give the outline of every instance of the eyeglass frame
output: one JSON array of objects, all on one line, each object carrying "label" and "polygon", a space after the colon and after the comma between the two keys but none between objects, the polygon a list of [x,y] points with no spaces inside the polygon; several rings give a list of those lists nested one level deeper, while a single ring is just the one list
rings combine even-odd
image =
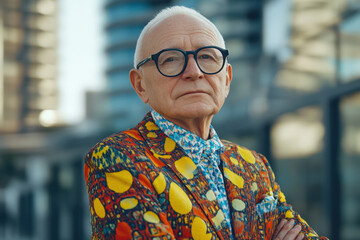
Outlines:
[{"label": "eyeglass frame", "polygon": [[[230,52],[226,49],[221,48],[217,46],[205,46],[193,51],[185,51],[181,49],[175,48],[170,48],[164,49],[155,54],[153,54],[149,57],[146,58],[141,61],[136,65],[136,69],[138,69],[143,65],[148,62],[152,60],[154,61],[157,68],[160,74],[167,77],[175,77],[181,75],[185,70],[187,66],[189,57],[187,55],[192,54],[197,65],[197,66],[200,70],[202,72],[205,74],[211,75],[219,73],[223,68],[225,64],[227,58]],[[169,51],[171,50],[175,50],[179,51],[183,53],[185,57],[185,60],[183,68],[178,74],[174,75],[167,75],[161,72],[158,65],[158,59],[161,53],[166,52],[164,51]],[[197,60],[197,53],[203,49],[207,49],[205,48],[215,48],[219,50],[222,54],[223,58],[223,63],[220,69],[216,72],[212,73],[208,73],[202,70]]]}]

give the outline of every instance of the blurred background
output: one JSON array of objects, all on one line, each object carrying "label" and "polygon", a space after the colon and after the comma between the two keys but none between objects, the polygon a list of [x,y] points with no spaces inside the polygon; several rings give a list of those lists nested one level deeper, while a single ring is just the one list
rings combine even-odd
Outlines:
[{"label": "blurred background", "polygon": [[10,240],[56,240],[89,239],[91,234],[88,202],[83,173],[83,159],[86,153],[97,141],[110,134],[136,125],[148,110],[132,89],[128,77],[128,72],[132,68],[134,48],[139,34],[145,24],[162,8],[173,5],[183,5],[196,9],[213,21],[223,35],[230,53],[229,60],[233,67],[234,73],[230,94],[222,110],[214,119],[214,124],[220,137],[256,150],[269,159],[288,201],[318,233],[334,239],[360,239],[360,0],[102,0],[0,0],[0,239]]}]

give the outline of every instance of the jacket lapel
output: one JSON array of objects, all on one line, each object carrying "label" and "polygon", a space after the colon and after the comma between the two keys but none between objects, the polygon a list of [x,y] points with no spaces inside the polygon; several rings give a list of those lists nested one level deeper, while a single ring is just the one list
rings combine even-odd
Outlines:
[{"label": "jacket lapel", "polygon": [[249,165],[243,160],[238,148],[240,148],[233,145],[231,148],[227,149],[221,157],[223,162],[224,182],[226,190],[232,219],[233,233],[236,239],[253,239],[253,234],[256,229],[254,217],[255,217],[255,196],[258,195],[258,187],[256,181],[257,176],[252,169],[249,169]]},{"label": "jacket lapel", "polygon": [[217,233],[220,239],[229,239],[229,234],[225,228],[221,227],[220,223],[224,218],[218,202],[205,177],[197,167],[193,161],[193,160],[188,157],[182,148],[164,134],[157,126],[152,118],[149,112],[138,126],[138,128],[140,133],[145,140],[151,151],[154,157],[163,162],[167,168],[175,174],[183,186],[185,186],[189,194],[191,194]]}]

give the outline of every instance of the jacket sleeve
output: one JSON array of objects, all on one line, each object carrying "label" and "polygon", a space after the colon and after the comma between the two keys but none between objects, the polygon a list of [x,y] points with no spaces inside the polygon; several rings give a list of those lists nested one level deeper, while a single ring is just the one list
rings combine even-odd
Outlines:
[{"label": "jacket sleeve", "polygon": [[303,233],[305,237],[304,239],[316,239],[325,240],[329,238],[324,237],[319,237],[318,235],[298,213],[293,210],[291,205],[286,202],[286,200],[285,196],[282,192],[279,185],[278,184],[275,180],[275,176],[270,165],[268,161],[263,155],[259,154],[258,154],[267,169],[269,176],[273,193],[278,199],[278,203],[279,217],[281,219],[285,218],[288,219],[294,219],[295,223],[295,224],[299,224],[303,227],[301,233]]},{"label": "jacket sleeve", "polygon": [[89,199],[89,204],[91,215],[92,235],[92,239],[136,239],[140,237],[147,239],[154,237],[170,239],[175,239],[173,232],[165,214],[160,207],[156,192],[149,179],[148,173],[142,172],[136,168],[131,158],[126,154],[104,143],[100,143],[91,150],[86,156],[84,169],[87,188]]}]

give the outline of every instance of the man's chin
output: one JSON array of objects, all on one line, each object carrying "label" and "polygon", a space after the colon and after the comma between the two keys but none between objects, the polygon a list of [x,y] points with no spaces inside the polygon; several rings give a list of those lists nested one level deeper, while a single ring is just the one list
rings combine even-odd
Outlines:
[{"label": "man's chin", "polygon": [[197,119],[195,118],[211,117],[218,112],[213,108],[208,106],[187,106],[189,107],[184,106],[178,109],[175,109],[176,113],[176,114],[178,117],[179,118],[189,119],[190,118]]}]

